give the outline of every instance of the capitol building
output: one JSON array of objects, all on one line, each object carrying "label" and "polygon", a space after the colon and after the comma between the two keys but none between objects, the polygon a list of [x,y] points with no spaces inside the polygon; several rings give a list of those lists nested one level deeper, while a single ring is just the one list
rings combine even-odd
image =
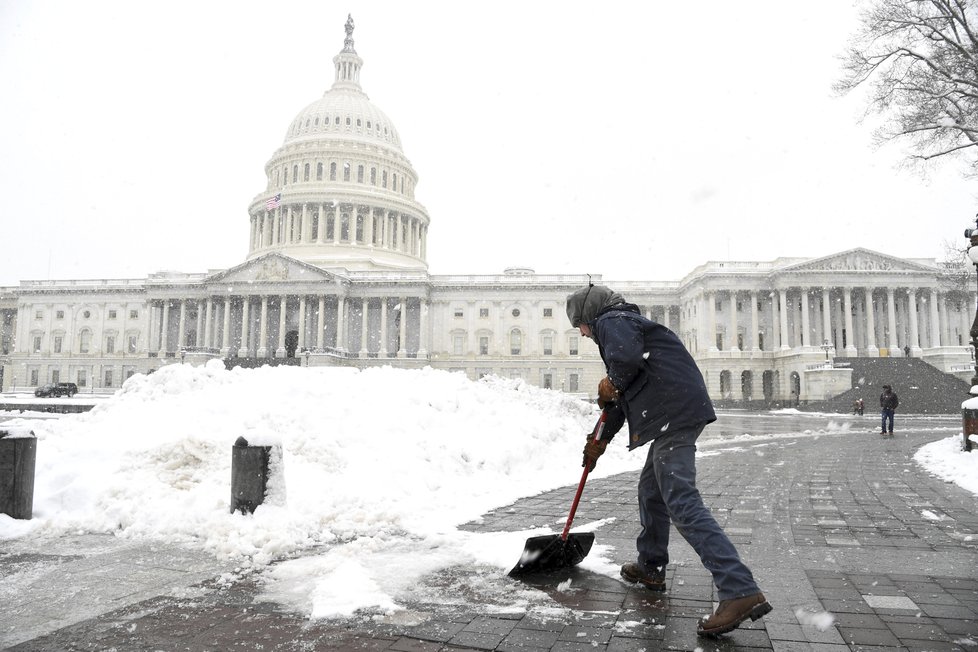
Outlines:
[{"label": "capitol building", "polygon": [[[433,275],[427,270],[428,233],[438,223],[414,197],[418,176],[402,148],[397,129],[388,116],[371,102],[360,86],[363,61],[355,50],[350,20],[343,48],[334,58],[335,81],[322,97],[299,111],[265,166],[267,182],[247,207],[248,254],[239,266],[208,273],[159,273],[135,280],[28,280],[0,289],[0,391],[23,391],[50,382],[75,382],[83,392],[119,387],[131,375],[150,373],[168,364],[202,364],[216,357],[230,367],[272,365],[432,368],[463,373],[473,379],[491,374],[592,398],[604,370],[595,345],[570,326],[564,310],[565,296],[590,282],[586,274],[542,275],[529,268],[501,269],[498,275]],[[697,361],[714,399],[763,405],[793,400],[820,400],[848,390],[852,381],[846,358],[909,355],[967,379],[972,373],[969,331],[977,299],[974,288],[951,284],[935,259],[903,259],[859,247],[819,258],[785,258],[748,262],[703,262],[678,280],[652,281],[593,278],[594,283],[609,285],[680,336]]]}]

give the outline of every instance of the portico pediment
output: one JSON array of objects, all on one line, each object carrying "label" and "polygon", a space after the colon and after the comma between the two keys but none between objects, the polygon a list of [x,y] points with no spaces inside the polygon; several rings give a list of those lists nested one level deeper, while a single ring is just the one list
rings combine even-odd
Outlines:
[{"label": "portico pediment", "polygon": [[862,248],[858,248],[824,257],[788,265],[777,271],[784,272],[799,272],[820,271],[843,272],[849,271],[860,272],[873,271],[896,272],[935,272],[936,268],[914,261],[897,258]]},{"label": "portico pediment", "polygon": [[270,253],[213,275],[205,279],[205,283],[251,283],[300,282],[304,283],[317,282],[340,282],[339,277],[326,271],[293,258],[276,253]]}]

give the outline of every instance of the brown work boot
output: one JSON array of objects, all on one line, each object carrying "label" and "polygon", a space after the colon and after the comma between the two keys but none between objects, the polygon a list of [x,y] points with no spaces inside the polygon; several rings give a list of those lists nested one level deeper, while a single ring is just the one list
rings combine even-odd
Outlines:
[{"label": "brown work boot", "polygon": [[771,611],[772,607],[766,600],[762,592],[751,595],[734,599],[720,601],[715,613],[711,616],[700,621],[697,630],[697,634],[705,636],[716,636],[736,629],[740,623],[747,619],[756,620],[762,617]]},{"label": "brown work boot", "polygon": [[626,580],[633,583],[639,583],[653,591],[661,592],[666,590],[665,579],[665,567],[655,567],[651,570],[647,570],[644,565],[634,562],[623,564],[620,571],[621,576]]}]

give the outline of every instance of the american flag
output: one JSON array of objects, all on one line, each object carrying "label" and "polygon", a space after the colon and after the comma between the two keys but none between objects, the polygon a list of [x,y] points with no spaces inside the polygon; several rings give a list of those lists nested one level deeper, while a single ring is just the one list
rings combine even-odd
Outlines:
[{"label": "american flag", "polygon": [[265,204],[266,210],[272,210],[278,207],[280,203],[281,197],[281,192],[273,197],[268,199]]}]

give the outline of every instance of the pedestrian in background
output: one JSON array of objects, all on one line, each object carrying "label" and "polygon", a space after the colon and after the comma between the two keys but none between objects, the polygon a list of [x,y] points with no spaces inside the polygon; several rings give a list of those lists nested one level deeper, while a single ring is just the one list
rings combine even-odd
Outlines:
[{"label": "pedestrian in background", "polygon": [[881,415],[881,436],[893,436],[894,420],[894,414],[899,404],[898,395],[892,391],[892,387],[888,384],[883,386],[883,391],[880,397]]},{"label": "pedestrian in background", "polygon": [[641,530],[636,540],[638,560],[622,565],[621,577],[655,591],[664,591],[670,529],[672,523],[699,556],[705,567],[711,572],[720,602],[714,614],[698,623],[698,634],[712,636],[733,630],[746,619],[758,620],[772,609],[734,547],[703,502],[695,484],[695,443],[707,424],[717,419],[701,373],[679,338],[665,326],[641,316],[639,308],[605,286],[588,286],[568,296],[566,310],[572,326],[597,343],[608,374],[598,385],[598,404],[608,412],[602,440],[586,442],[583,463],[592,469],[610,441],[627,420],[630,451],[649,444],[648,456],[639,478],[638,495]]}]

